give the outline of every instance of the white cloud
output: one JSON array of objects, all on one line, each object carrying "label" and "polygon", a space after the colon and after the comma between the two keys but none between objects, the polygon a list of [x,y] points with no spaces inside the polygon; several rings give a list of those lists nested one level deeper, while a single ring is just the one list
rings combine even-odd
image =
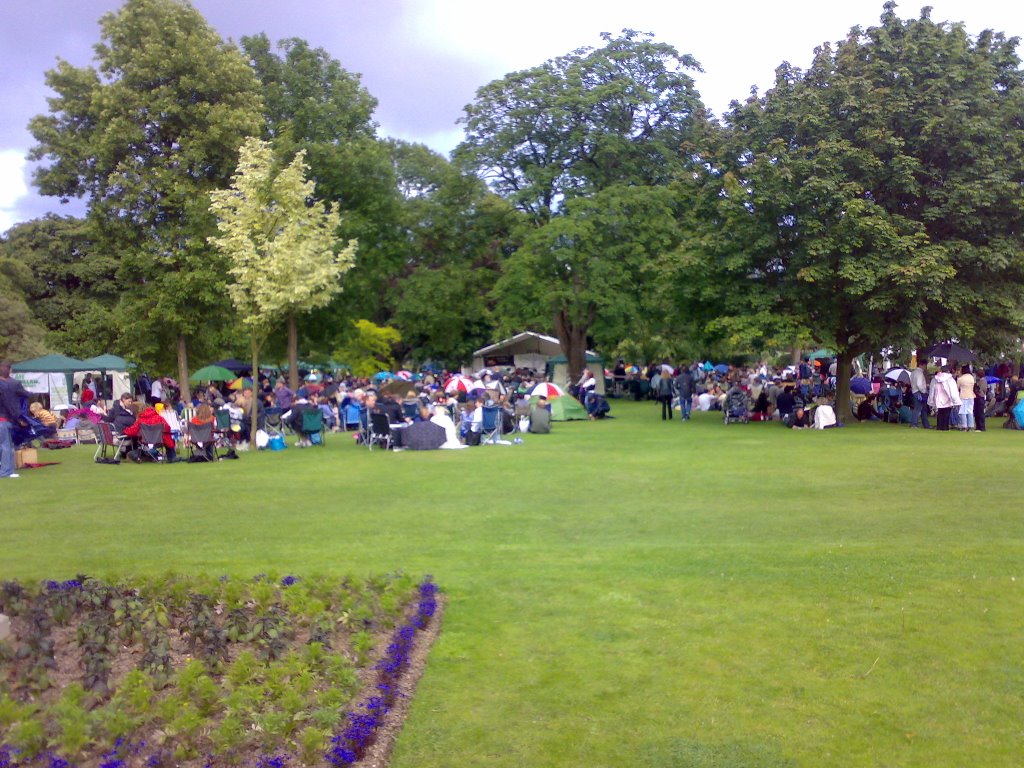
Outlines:
[{"label": "white cloud", "polygon": [[16,210],[17,202],[27,195],[29,190],[25,180],[26,161],[24,151],[14,149],[0,150],[0,233],[5,232],[19,220]]},{"label": "white cloud", "polygon": [[[732,99],[744,100],[753,84],[763,90],[772,85],[775,68],[785,60],[800,68],[810,64],[815,46],[843,38],[851,27],[876,25],[882,13],[882,0],[847,0],[843,3],[797,0],[784,4],[745,0],[711,3],[667,3],[651,0],[519,0],[515,3],[481,3],[477,0],[419,0],[404,21],[406,35],[440,53],[484,65],[492,78],[536,65],[584,45],[600,47],[600,32],[616,33],[625,27],[655,34],[656,38],[694,56],[706,70],[695,78],[705,103],[719,115]],[[1024,3],[1007,3],[1003,0],[906,0],[896,9],[901,18],[917,18],[923,5],[934,6],[930,17],[936,21],[962,21],[973,36],[988,27],[1017,37],[1024,35]]]}]

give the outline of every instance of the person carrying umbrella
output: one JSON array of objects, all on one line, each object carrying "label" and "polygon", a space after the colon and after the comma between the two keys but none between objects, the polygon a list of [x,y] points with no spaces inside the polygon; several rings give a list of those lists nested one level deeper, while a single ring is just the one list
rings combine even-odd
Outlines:
[{"label": "person carrying umbrella", "polygon": [[929,394],[929,387],[926,374],[927,358],[918,358],[917,365],[911,373],[911,389],[914,401],[910,424],[910,428],[917,428],[920,420],[920,426],[926,429],[930,429],[928,400]]}]

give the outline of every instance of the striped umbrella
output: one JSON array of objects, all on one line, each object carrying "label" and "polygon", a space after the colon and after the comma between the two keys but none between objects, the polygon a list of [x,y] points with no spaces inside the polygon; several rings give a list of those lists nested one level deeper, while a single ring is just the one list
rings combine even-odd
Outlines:
[{"label": "striped umbrella", "polygon": [[406,381],[413,381],[413,373],[407,370],[400,370],[395,373],[396,377]]},{"label": "striped umbrella", "polygon": [[449,379],[445,385],[445,392],[448,394],[453,394],[457,392],[468,392],[478,385],[478,383],[467,377],[460,375],[455,375]]},{"label": "striped umbrella", "polygon": [[537,385],[530,393],[531,397],[542,396],[549,398],[559,397],[565,394],[556,384],[546,382]]}]

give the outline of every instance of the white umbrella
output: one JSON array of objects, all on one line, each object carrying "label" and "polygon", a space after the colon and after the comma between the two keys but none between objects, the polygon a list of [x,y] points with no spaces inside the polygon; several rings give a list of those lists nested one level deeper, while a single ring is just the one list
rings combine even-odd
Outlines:
[{"label": "white umbrella", "polygon": [[547,398],[559,397],[564,395],[564,392],[556,385],[552,383],[546,382],[537,385],[530,393],[531,397],[536,396],[543,396]]}]

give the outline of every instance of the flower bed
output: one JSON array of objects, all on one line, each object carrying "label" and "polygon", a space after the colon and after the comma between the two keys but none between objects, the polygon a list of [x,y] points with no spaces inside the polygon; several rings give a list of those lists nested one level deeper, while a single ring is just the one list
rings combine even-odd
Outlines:
[{"label": "flower bed", "polygon": [[190,580],[178,577],[112,584],[85,578],[27,586],[14,582],[0,583],[0,612],[10,617],[14,636],[0,643],[0,768],[22,766],[85,767],[257,765],[261,768],[324,764],[350,766],[366,756],[401,695],[399,683],[408,670],[410,655],[434,620],[438,591],[429,578],[420,583],[398,574],[364,580],[260,576],[248,581],[230,578]]}]

